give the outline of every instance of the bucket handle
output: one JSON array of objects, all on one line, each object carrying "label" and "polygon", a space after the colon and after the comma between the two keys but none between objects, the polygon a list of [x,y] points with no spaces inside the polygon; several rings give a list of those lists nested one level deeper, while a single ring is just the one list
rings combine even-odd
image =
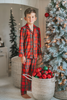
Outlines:
[{"label": "bucket handle", "polygon": [[[23,76],[25,76],[28,79],[32,81],[32,76],[29,75],[28,74],[23,74]],[[51,80],[52,82],[56,82],[55,78],[53,80]],[[29,76],[29,78],[27,76]],[[55,77],[55,76],[54,76]]]},{"label": "bucket handle", "polygon": [[[24,75],[27,79],[32,80],[32,77],[31,76],[27,74],[23,74],[23,77]],[[31,78],[26,77],[29,76]]]}]

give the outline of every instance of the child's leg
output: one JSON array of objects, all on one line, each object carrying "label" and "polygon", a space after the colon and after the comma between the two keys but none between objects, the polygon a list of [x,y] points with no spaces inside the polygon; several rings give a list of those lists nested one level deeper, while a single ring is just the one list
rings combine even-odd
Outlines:
[{"label": "child's leg", "polygon": [[29,68],[31,63],[31,59],[26,59],[26,63],[24,64],[22,64],[21,79],[21,95],[23,95],[27,93],[28,88],[28,84],[29,80],[24,77],[23,74],[28,74],[29,72]]},{"label": "child's leg", "polygon": [[[31,59],[31,63],[29,71],[29,73],[32,77],[32,73],[36,70],[36,65],[37,59],[33,59],[35,58]],[[28,86],[28,90],[29,90],[33,91],[31,90],[32,88],[31,89],[32,83],[29,79]]]},{"label": "child's leg", "polygon": [[32,74],[36,69],[36,65],[37,59],[33,58],[31,68],[31,76]]}]

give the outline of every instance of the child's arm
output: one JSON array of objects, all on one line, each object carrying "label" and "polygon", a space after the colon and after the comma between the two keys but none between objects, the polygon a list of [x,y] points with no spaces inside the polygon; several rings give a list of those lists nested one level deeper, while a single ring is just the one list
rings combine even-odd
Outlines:
[{"label": "child's arm", "polygon": [[23,28],[21,28],[20,33],[20,37],[19,50],[19,57],[21,57],[21,61],[24,65],[26,61],[24,54],[24,44],[25,32]]},{"label": "child's arm", "polygon": [[42,57],[41,46],[41,38],[40,29],[39,27],[39,31],[38,42],[38,53],[40,61],[39,59],[39,61],[42,62]]},{"label": "child's arm", "polygon": [[42,55],[41,48],[41,38],[40,29],[39,27],[39,31],[38,42],[38,55],[42,56],[40,55]]},{"label": "child's arm", "polygon": [[24,55],[24,39],[25,33],[23,28],[21,28],[20,33],[20,39],[19,43],[20,41],[19,46],[19,57],[23,57]]}]

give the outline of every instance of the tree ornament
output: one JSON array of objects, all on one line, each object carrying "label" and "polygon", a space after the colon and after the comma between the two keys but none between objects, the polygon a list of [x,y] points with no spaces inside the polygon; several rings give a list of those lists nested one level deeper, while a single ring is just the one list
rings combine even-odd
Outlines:
[{"label": "tree ornament", "polygon": [[47,65],[46,67],[45,65],[43,69],[47,71],[48,69]]},{"label": "tree ornament", "polygon": [[42,74],[46,72],[43,70],[42,71],[41,70]]},{"label": "tree ornament", "polygon": [[38,78],[38,76],[35,76],[35,78]]},{"label": "tree ornament", "polygon": [[49,72],[47,71],[45,71],[45,75],[48,75]]},{"label": "tree ornament", "polygon": [[41,79],[42,79],[42,77],[38,77]]},{"label": "tree ornament", "polygon": [[40,67],[36,69],[36,71],[37,73],[43,69]]},{"label": "tree ornament", "polygon": [[51,73],[52,71],[48,69],[48,73]]},{"label": "tree ornament", "polygon": [[54,74],[52,74],[52,77],[54,77]]},{"label": "tree ornament", "polygon": [[[44,79],[50,78],[50,75],[52,79],[54,77],[53,73],[54,74],[51,70],[49,70],[47,66],[42,67],[44,68],[38,67],[40,68],[36,68],[36,69],[33,73],[32,75],[37,78]],[[39,69],[40,69],[40,70],[39,71]]]},{"label": "tree ornament", "polygon": [[46,79],[47,77],[44,73],[42,76],[43,79]]},{"label": "tree ornament", "polygon": [[51,75],[49,74],[48,73],[47,78],[51,78]]},{"label": "tree ornament", "polygon": [[36,74],[36,72],[32,72],[34,73],[31,75],[35,76]]},{"label": "tree ornament", "polygon": [[49,13],[45,13],[45,17],[49,17]]},{"label": "tree ornament", "polygon": [[38,72],[37,75],[39,77],[41,77],[41,72]]}]

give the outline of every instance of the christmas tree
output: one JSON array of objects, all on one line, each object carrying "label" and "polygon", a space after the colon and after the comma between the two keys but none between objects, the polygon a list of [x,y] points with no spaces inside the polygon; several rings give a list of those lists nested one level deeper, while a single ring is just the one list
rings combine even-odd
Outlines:
[{"label": "christmas tree", "polygon": [[65,89],[67,86],[67,1],[65,0],[51,0],[51,1],[48,6],[46,10],[45,16],[46,18],[46,37],[44,39],[44,45],[42,49],[42,52],[44,56],[43,57],[43,65],[45,65],[49,67],[49,69],[53,70],[55,72],[56,80],[56,91],[60,91],[65,90]]},{"label": "christmas tree", "polygon": [[16,27],[17,23],[16,25],[15,20],[12,13],[12,8],[10,11],[10,23],[9,21],[10,29],[10,41],[12,45],[11,44],[10,50],[11,54],[10,59],[13,57],[18,55],[18,50],[20,49],[18,49],[16,40],[17,38],[16,31]]}]

